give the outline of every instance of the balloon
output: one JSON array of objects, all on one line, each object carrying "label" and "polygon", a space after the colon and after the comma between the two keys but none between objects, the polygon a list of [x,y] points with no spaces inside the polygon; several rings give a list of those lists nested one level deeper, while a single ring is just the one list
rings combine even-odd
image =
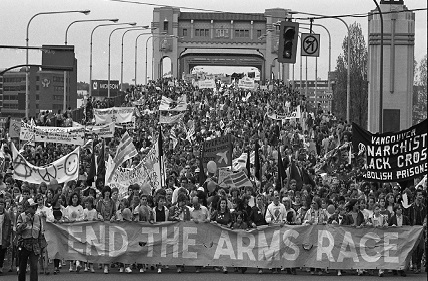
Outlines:
[{"label": "balloon", "polygon": [[217,169],[217,164],[213,161],[209,161],[207,164],[207,169],[209,173],[216,173]]},{"label": "balloon", "polygon": [[327,208],[327,212],[331,215],[333,215],[335,211],[335,209],[334,205],[329,205]]},{"label": "balloon", "polygon": [[213,181],[209,181],[207,184],[207,188],[209,192],[214,192],[216,188],[216,183]]}]

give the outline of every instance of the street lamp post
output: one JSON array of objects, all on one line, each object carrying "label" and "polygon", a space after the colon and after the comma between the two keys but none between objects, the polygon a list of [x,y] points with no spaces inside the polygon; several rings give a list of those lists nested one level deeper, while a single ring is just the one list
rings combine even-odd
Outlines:
[{"label": "street lamp post", "polygon": [[149,34],[151,33],[143,33],[139,34],[136,38],[135,43],[135,61],[134,78],[134,82],[136,86],[137,84],[137,45],[138,47],[137,43],[140,36]]},{"label": "street lamp post", "polygon": [[[347,43],[347,53],[348,51],[347,58],[347,62],[348,66],[347,71],[347,112],[346,116],[348,124],[350,123],[350,69],[351,65],[350,56],[350,30],[348,24],[342,19],[338,17],[333,17],[333,19],[336,19],[341,21],[346,27],[348,32]],[[303,12],[295,11],[291,11],[288,13],[293,14],[302,14],[306,15],[315,16],[325,17],[325,15],[316,14]]]},{"label": "street lamp post", "polygon": [[90,83],[89,90],[89,96],[92,96],[92,84],[91,86],[92,80],[92,58],[93,40],[93,35],[96,29],[100,27],[106,26],[121,25],[130,25],[132,26],[137,24],[134,22],[132,23],[120,23],[106,24],[102,24],[97,26],[93,29],[91,33],[90,46],[90,70],[89,85]]},{"label": "street lamp post", "polygon": [[[108,51],[108,98],[110,98],[110,83],[111,65],[111,38],[113,33],[118,30],[129,29],[129,27],[119,27],[121,28],[116,28],[111,31],[109,36]],[[134,23],[133,25],[135,28],[136,23]]]},{"label": "street lamp post", "polygon": [[380,20],[380,29],[381,33],[380,34],[380,69],[379,74],[380,72],[379,83],[379,131],[377,132],[382,133],[383,131],[383,55],[384,57],[383,50],[384,29],[383,22],[383,17],[382,12],[379,5],[376,0],[372,0],[374,1],[379,12]]},{"label": "street lamp post", "polygon": [[134,26],[134,27],[127,30],[122,34],[121,45],[121,73],[120,88],[122,92],[123,90],[123,63],[124,45],[124,37],[127,32],[132,31],[137,31],[144,30],[148,28],[148,26]]},{"label": "street lamp post", "polygon": [[[109,21],[111,21],[116,23],[119,20],[117,19],[90,19],[88,20],[77,20],[70,23],[67,28],[65,34],[65,42],[64,40],[65,45],[67,45],[68,33],[69,29],[72,25],[76,23],[89,22]],[[67,78],[67,71],[64,71],[64,88],[63,107],[63,112],[67,111],[66,110],[66,105],[67,87],[67,82],[66,84]],[[89,84],[91,84],[90,81]]]},{"label": "street lamp post", "polygon": [[29,71],[28,67],[29,61],[29,54],[28,50],[29,42],[29,29],[31,21],[36,17],[40,15],[58,14],[73,13],[82,13],[86,15],[90,14],[90,10],[71,10],[67,11],[57,11],[41,12],[36,14],[31,17],[27,24],[26,33],[26,48],[27,46],[26,53],[26,90],[25,113],[27,120],[29,116],[29,89],[28,91],[29,85]]}]

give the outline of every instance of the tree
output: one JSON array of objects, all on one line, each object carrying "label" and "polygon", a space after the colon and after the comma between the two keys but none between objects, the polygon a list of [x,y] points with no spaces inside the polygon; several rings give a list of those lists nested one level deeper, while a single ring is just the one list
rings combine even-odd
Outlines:
[{"label": "tree", "polygon": [[413,109],[413,124],[419,123],[427,118],[427,60],[427,56],[426,54],[419,64],[419,68],[415,68],[417,74],[415,80],[414,90]]},{"label": "tree", "polygon": [[[350,92],[350,121],[356,123],[365,128],[367,128],[368,104],[368,88],[367,73],[368,53],[365,41],[360,24],[354,22],[349,28],[351,46],[350,47],[350,62],[351,66],[350,73],[351,79],[350,83],[351,87]],[[347,72],[348,64],[347,60],[348,50],[348,34],[344,39],[342,45],[343,54],[340,54],[337,59],[336,72],[337,72],[335,89],[333,94],[334,106],[333,111],[336,116],[344,120],[346,119],[347,101]]]}]

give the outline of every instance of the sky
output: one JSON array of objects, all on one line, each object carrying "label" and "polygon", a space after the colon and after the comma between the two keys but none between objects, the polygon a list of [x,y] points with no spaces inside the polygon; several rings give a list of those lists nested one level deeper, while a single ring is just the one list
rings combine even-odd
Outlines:
[{"label": "sky", "polygon": [[[26,30],[27,23],[33,15],[40,12],[74,10],[92,10],[89,15],[77,13],[54,15],[41,15],[34,18],[30,24],[29,35],[29,46],[40,46],[44,44],[64,44],[66,27],[72,22],[76,20],[119,18],[119,22],[135,22],[139,25],[150,25],[153,15],[154,6],[116,2],[108,0],[0,0],[0,8],[2,12],[0,19],[0,45],[20,45],[25,46]],[[270,8],[281,8],[310,13],[329,15],[339,15],[359,13],[366,13],[375,8],[374,0],[271,0],[267,1],[253,0],[238,1],[222,0],[182,0],[178,1],[168,0],[131,0],[129,1],[151,3],[161,6],[176,6],[192,8],[200,8],[228,12],[261,13]],[[75,45],[75,52],[78,63],[78,81],[89,82],[89,73],[90,35],[93,28],[105,22],[87,22],[73,24],[68,31],[68,44]],[[93,79],[107,79],[108,59],[108,38],[111,31],[114,27],[98,28],[94,34],[93,47]],[[314,22],[323,25],[330,31],[332,42],[332,53],[331,64],[334,71],[337,57],[342,53],[342,43],[347,31],[345,25],[334,19],[321,19]],[[415,32],[415,59],[419,63],[427,52],[427,11],[417,11],[416,15]],[[134,61],[135,39],[139,32],[128,32],[125,37],[124,44],[124,83],[132,83],[134,76]],[[120,80],[121,48],[121,32],[117,31],[112,35],[111,54],[111,80]],[[318,78],[327,79],[328,69],[328,40],[327,33],[321,28],[314,28],[314,32],[321,34],[320,56],[318,60]],[[0,49],[0,69],[25,63],[25,50],[18,50]],[[143,81],[145,65],[145,43],[148,35],[142,35],[138,41],[137,71],[139,84]],[[348,25],[356,22],[360,24],[367,44],[368,24],[368,18],[344,18]],[[404,0],[405,5],[410,9],[426,8],[428,3],[424,0]],[[308,79],[315,79],[315,58],[308,58]],[[30,51],[30,63],[41,64],[41,51]],[[148,67],[150,77],[151,57],[151,39],[148,48]],[[299,59],[295,66],[295,77],[299,80]],[[200,12],[193,10],[181,8],[181,11]]]}]

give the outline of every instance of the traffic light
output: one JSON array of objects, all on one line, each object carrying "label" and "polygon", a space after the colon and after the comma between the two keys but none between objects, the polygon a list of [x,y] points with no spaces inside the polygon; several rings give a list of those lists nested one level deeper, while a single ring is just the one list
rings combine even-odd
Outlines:
[{"label": "traffic light", "polygon": [[296,57],[298,38],[299,24],[296,22],[282,21],[280,28],[279,46],[278,55],[278,61],[282,63],[296,63]]}]

